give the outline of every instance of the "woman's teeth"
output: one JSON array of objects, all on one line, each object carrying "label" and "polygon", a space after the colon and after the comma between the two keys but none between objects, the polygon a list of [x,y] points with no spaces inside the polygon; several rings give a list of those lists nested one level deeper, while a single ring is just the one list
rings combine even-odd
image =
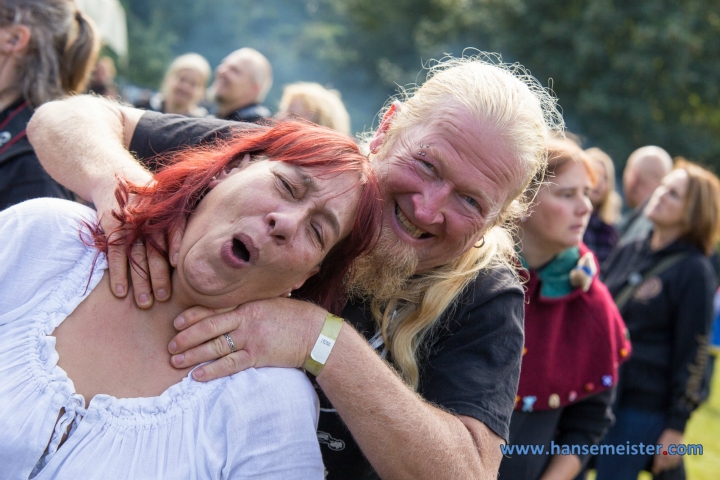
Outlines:
[{"label": "woman's teeth", "polygon": [[415,238],[419,238],[423,235],[428,233],[418,228],[410,222],[400,209],[396,203],[396,215],[400,223],[404,228],[411,236]]}]

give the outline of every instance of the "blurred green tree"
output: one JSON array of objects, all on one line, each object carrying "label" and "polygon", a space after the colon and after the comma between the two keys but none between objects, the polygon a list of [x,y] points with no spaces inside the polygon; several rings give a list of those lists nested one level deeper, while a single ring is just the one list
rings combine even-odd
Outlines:
[{"label": "blurred green tree", "polygon": [[191,50],[205,55],[214,66],[229,52],[243,46],[255,47],[267,55],[276,70],[276,82],[268,100],[274,106],[284,84],[295,80],[316,81],[340,89],[348,105],[356,130],[369,126],[378,107],[401,85],[424,81],[423,62],[447,52],[458,56],[466,46],[502,53],[506,61],[520,62],[557,93],[570,129],[584,137],[588,146],[596,145],[608,151],[620,167],[633,149],[646,144],[662,145],[668,152],[720,166],[720,13],[714,0],[643,0],[635,2],[606,0],[265,0],[261,3],[245,0],[122,0],[128,12],[131,50],[125,76],[144,86],[158,86],[165,67],[174,56]]},{"label": "blurred green tree", "polygon": [[593,144],[606,149],[621,166],[633,149],[646,144],[658,144],[674,155],[682,155],[720,167],[720,19],[717,2],[708,0],[687,0],[680,2],[661,0],[632,2],[613,0],[435,0],[435,5],[443,11],[439,20],[426,17],[419,23],[413,35],[419,51],[459,45],[477,46],[504,54],[506,61],[518,61],[530,68],[535,76],[552,82],[570,128],[586,138],[588,145]]}]

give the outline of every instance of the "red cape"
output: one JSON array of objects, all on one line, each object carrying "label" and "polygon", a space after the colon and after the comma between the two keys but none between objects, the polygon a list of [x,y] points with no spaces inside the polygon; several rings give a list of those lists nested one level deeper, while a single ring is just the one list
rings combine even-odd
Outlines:
[{"label": "red cape", "polygon": [[[526,285],[525,326],[525,346],[515,409],[527,412],[562,407],[612,387],[617,381],[619,364],[626,360],[631,350],[624,323],[607,288],[595,275],[587,293],[577,288],[564,297],[550,298],[541,296],[541,282],[535,270],[525,271]],[[589,251],[584,244],[580,244],[580,257]]]}]

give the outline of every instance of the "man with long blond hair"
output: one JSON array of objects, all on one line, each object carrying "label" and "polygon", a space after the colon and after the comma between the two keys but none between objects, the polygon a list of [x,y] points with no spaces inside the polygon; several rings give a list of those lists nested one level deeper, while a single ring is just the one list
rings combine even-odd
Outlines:
[{"label": "man with long blond hair", "polygon": [[[379,128],[363,142],[381,184],[384,205],[382,237],[374,254],[357,264],[347,286],[354,297],[343,312],[343,323],[315,305],[288,298],[249,303],[225,314],[202,308],[189,310],[176,319],[175,327],[183,331],[169,344],[173,366],[182,367],[221,357],[219,361],[195,369],[194,379],[209,380],[251,367],[270,366],[303,367],[314,376],[322,404],[318,436],[329,478],[364,478],[375,475],[391,478],[495,478],[501,457],[499,446],[507,440],[509,419],[514,405],[523,343],[522,325],[523,291],[510,265],[515,255],[510,234],[502,227],[524,212],[522,193],[546,160],[544,145],[552,130],[563,130],[554,99],[519,66],[502,64],[497,58],[483,54],[472,57],[445,59],[431,67],[429,78],[421,87],[386,105]],[[126,150],[127,146],[141,158],[181,144],[216,140],[230,125],[217,121],[190,119],[180,122],[86,98],[73,98],[39,110],[29,130],[49,171],[108,213],[116,203],[109,190],[117,170],[139,182],[153,178]],[[149,249],[150,281],[133,274],[133,295],[146,308],[170,295],[163,265]],[[89,159],[58,150],[56,140],[71,135],[86,144]],[[118,256],[111,284],[118,295],[128,294],[125,260]],[[142,258],[144,246],[136,247]],[[67,126],[72,111],[72,129]]]}]

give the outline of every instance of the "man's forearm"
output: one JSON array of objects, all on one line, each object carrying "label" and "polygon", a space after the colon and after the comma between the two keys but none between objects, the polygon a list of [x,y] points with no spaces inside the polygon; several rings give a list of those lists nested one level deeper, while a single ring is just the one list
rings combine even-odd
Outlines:
[{"label": "man's forearm", "polygon": [[503,441],[477,420],[467,418],[476,425],[473,432],[457,417],[430,405],[409,389],[391,369],[387,366],[356,331],[344,326],[326,366],[317,378],[318,383],[349,429],[365,455],[382,478],[435,479],[495,479],[501,458],[499,445]]},{"label": "man's forearm", "polygon": [[34,114],[27,128],[28,137],[41,163],[52,177],[85,199],[98,203],[108,200],[115,188],[117,174],[134,183],[144,183],[151,180],[151,176],[133,157],[127,150],[132,134],[142,112],[104,99],[88,96],[77,96],[66,99],[47,103],[40,107]]}]

